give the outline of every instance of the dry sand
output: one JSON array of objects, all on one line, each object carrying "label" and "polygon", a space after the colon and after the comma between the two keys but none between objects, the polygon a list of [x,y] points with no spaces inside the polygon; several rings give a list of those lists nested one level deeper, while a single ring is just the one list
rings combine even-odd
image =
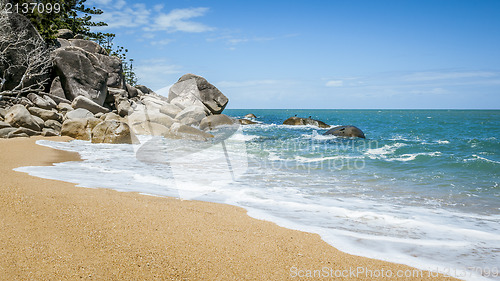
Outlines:
[{"label": "dry sand", "polygon": [[[74,280],[78,279],[115,280],[256,280],[317,279],[293,277],[298,274],[347,274],[363,269],[373,270],[373,274],[390,271],[395,276],[399,270],[415,270],[406,266],[346,254],[337,250],[321,240],[319,235],[286,229],[269,222],[250,218],[244,209],[228,205],[148,196],[102,189],[90,189],[77,187],[69,183],[32,177],[24,173],[12,171],[16,167],[34,165],[50,165],[55,162],[79,160],[78,154],[60,151],[36,145],[37,138],[0,140],[0,275],[2,280]],[[374,278],[367,274],[358,274],[358,278],[351,276],[336,279],[363,280],[388,280],[397,278]],[[398,278],[408,280],[445,280],[443,277],[429,277],[429,272],[423,272],[423,278]],[[54,140],[69,140],[57,136]]]}]

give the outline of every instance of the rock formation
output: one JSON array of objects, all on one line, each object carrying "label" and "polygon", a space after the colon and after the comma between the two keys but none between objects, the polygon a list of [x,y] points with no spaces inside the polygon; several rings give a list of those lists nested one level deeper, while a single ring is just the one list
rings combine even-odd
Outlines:
[{"label": "rock formation", "polygon": [[358,128],[354,126],[338,126],[329,130],[322,135],[332,135],[342,137],[354,137],[365,138],[365,136],[363,132]]},{"label": "rock formation", "polygon": [[293,117],[291,117],[289,118],[282,123],[285,125],[311,125],[316,126],[322,128],[330,128],[330,126],[325,123],[321,121],[309,118]]}]

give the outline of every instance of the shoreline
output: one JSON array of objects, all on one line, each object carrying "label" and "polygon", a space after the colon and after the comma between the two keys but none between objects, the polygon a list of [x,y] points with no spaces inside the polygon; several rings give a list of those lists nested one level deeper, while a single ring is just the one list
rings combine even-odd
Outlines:
[{"label": "shoreline", "polygon": [[[410,278],[389,278],[411,280],[458,280],[419,270],[408,266],[351,255],[341,252],[329,245],[316,234],[287,229],[270,222],[251,218],[243,208],[222,204],[197,201],[182,201],[174,198],[149,196],[133,192],[120,192],[108,189],[93,189],[77,187],[71,183],[33,177],[11,169],[23,166],[48,165],[59,162],[80,160],[78,153],[57,150],[34,144],[38,139],[61,140],[71,140],[64,137],[42,138],[0,140],[0,149],[2,181],[0,187],[2,238],[0,244],[0,273],[8,279],[72,279],[76,278],[119,279],[168,279],[209,280],[244,279],[267,280],[299,279],[303,275],[319,273],[325,278],[338,276],[327,276],[355,269],[392,272],[420,271],[423,275]],[[366,273],[342,277],[354,280],[390,279],[385,276],[377,278]]]}]

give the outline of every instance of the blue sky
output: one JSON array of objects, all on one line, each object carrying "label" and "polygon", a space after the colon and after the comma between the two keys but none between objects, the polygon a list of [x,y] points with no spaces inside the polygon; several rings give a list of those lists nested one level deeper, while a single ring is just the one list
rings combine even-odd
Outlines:
[{"label": "blue sky", "polygon": [[88,0],[86,4],[101,8],[105,13],[98,17],[110,25],[100,31],[116,33],[115,43],[129,49],[128,56],[134,58],[139,82],[168,96],[168,87],[186,72],[203,76],[222,91],[230,100],[227,108],[372,108],[376,109],[397,108],[441,108],[500,109],[500,1],[421,0],[373,1],[344,0],[320,1],[221,1]]}]

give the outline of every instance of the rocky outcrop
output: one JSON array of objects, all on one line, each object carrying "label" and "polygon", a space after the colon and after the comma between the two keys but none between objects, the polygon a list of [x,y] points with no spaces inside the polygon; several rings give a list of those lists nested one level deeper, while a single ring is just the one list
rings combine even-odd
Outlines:
[{"label": "rocky outcrop", "polygon": [[338,126],[329,130],[322,135],[332,135],[342,137],[354,137],[365,138],[365,136],[363,132],[358,128],[354,126]]},{"label": "rocky outcrop", "polygon": [[285,125],[309,125],[316,126],[322,128],[330,128],[330,126],[325,123],[321,121],[309,118],[293,117],[291,117],[289,118],[282,123]]},{"label": "rocky outcrop", "polygon": [[119,144],[123,143],[130,144],[138,142],[136,138],[131,134],[129,126],[126,123],[114,120],[109,121],[104,121],[95,126],[92,130],[91,141],[93,143],[106,143]]},{"label": "rocky outcrop", "polygon": [[104,70],[96,56],[80,48],[72,46],[56,49],[52,54],[55,70],[60,79],[66,98],[71,101],[79,96],[85,96],[101,106],[103,105],[107,95],[107,85],[108,73]]},{"label": "rocky outcrop", "polygon": [[177,83],[170,88],[168,100],[169,102],[182,108],[192,105],[198,105],[201,103],[213,114],[221,114],[228,102],[227,97],[220,92],[216,87],[211,84],[203,77],[192,74],[186,74],[179,79]]},{"label": "rocky outcrop", "polygon": [[108,55],[107,51],[102,47],[98,44],[94,42],[89,40],[77,39],[69,39],[71,46],[74,46],[82,49],[86,51],[87,52],[94,54]]}]

